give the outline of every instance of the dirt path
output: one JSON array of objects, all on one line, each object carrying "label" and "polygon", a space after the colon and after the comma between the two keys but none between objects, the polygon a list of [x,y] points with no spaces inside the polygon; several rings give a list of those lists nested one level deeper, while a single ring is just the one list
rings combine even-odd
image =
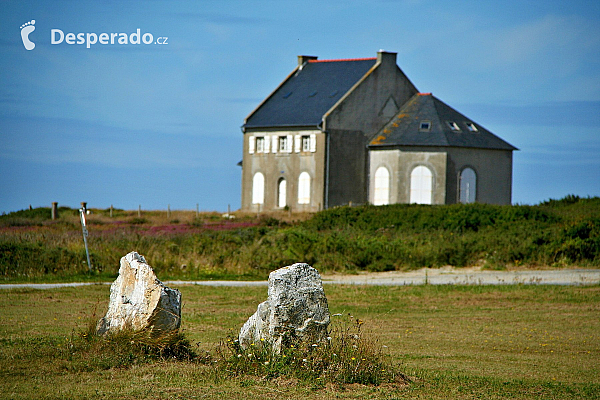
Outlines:
[{"label": "dirt path", "polygon": [[[600,284],[600,269],[533,270],[497,271],[490,271],[473,268],[456,269],[449,267],[437,269],[430,269],[426,268],[408,272],[401,272],[361,273],[353,275],[331,274],[323,274],[323,284],[385,285],[391,285],[395,286],[428,284],[435,285],[495,285],[518,284],[561,285],[595,285]],[[166,281],[166,285],[177,286],[185,285],[226,286],[234,287],[241,286],[267,286],[267,281]],[[108,283],[68,283],[34,284],[0,284],[0,289],[32,288],[37,289],[50,289],[62,287],[74,287]]]},{"label": "dirt path", "polygon": [[457,269],[448,267],[437,269],[424,268],[416,271],[405,272],[391,271],[393,272],[368,273],[353,275],[323,275],[323,283],[342,284],[395,285],[418,285],[423,284],[442,285],[446,284],[467,285],[488,285],[521,284],[564,285],[589,285],[600,284],[600,269],[535,270],[493,271],[470,268]]}]

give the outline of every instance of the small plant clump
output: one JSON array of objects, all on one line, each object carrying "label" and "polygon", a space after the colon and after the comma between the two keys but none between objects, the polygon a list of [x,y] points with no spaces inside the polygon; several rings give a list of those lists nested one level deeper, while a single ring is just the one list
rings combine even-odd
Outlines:
[{"label": "small plant clump", "polygon": [[192,345],[182,332],[172,332],[157,336],[148,331],[135,331],[127,329],[101,336],[96,333],[95,319],[84,330],[72,334],[66,344],[65,350],[66,358],[70,363],[64,365],[67,370],[84,370],[88,371],[115,368],[125,368],[135,364],[141,364],[149,362],[170,360],[185,361],[199,361],[203,359],[194,350]]},{"label": "small plant clump", "polygon": [[259,344],[252,344],[246,348],[242,347],[237,339],[230,335],[217,349],[217,369],[226,376],[254,375],[268,380],[280,377],[294,378],[301,382],[322,386],[328,383],[339,384],[351,384],[378,385],[386,383],[402,385],[408,384],[409,380],[392,361],[389,355],[384,351],[386,347],[381,345],[363,330],[363,321],[355,318],[349,314],[344,321],[342,314],[335,314],[336,319],[325,340],[313,342],[289,340],[287,346],[283,346],[280,352],[273,351],[272,344],[262,338]]}]

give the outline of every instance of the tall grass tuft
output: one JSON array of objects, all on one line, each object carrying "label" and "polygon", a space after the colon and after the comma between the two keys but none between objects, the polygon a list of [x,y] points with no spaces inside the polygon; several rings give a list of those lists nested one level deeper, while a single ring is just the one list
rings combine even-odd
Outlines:
[{"label": "tall grass tuft", "polygon": [[78,332],[74,332],[66,343],[64,350],[65,357],[68,362],[64,365],[64,369],[90,371],[129,367],[135,364],[141,364],[150,362],[171,360],[182,361],[201,361],[202,357],[198,356],[192,345],[182,332],[171,332],[158,336],[147,330],[136,331],[127,329],[101,336],[96,334],[96,319],[91,319],[86,328]]},{"label": "tall grass tuft", "polygon": [[353,384],[378,385],[386,383],[403,385],[409,383],[409,379],[399,370],[378,340],[364,330],[363,321],[350,316],[344,317],[340,314],[336,314],[330,328],[327,338],[321,341],[288,341],[287,346],[283,346],[279,353],[273,351],[271,343],[267,341],[251,345],[244,350],[237,339],[231,336],[218,347],[216,359],[218,372],[226,376],[252,375],[268,379],[280,377],[294,378],[302,382],[315,385],[336,384]]}]

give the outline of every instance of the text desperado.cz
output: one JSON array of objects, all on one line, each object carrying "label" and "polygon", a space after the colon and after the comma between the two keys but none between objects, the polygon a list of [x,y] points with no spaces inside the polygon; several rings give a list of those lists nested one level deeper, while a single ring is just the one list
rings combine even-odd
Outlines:
[{"label": "text desperado.cz", "polygon": [[51,29],[51,44],[54,45],[63,43],[63,41],[67,44],[72,45],[76,44],[78,45],[85,44],[88,49],[93,45],[98,43],[102,45],[112,45],[117,44],[121,45],[134,44],[154,44],[167,45],[168,37],[158,37],[155,42],[154,37],[151,33],[141,34],[141,30],[139,29],[135,32],[128,35],[125,33],[102,33],[98,34],[94,33],[65,33],[59,29]]}]

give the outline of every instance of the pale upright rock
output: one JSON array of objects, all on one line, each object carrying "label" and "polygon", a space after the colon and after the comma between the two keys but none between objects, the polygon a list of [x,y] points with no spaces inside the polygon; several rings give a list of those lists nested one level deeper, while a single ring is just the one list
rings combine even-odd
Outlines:
[{"label": "pale upright rock", "polygon": [[272,344],[275,351],[280,352],[284,337],[288,336],[292,340],[307,340],[318,342],[327,336],[327,330],[330,319],[327,300],[322,285],[321,278],[317,270],[307,264],[299,263],[270,272],[268,286],[268,299],[259,305],[256,313],[251,316],[243,326],[239,335],[240,345],[245,348],[252,343],[260,343],[262,339]]},{"label": "pale upright rock", "polygon": [[121,258],[120,263],[119,275],[110,288],[110,300],[107,314],[97,323],[97,331],[100,335],[125,329],[140,330],[148,329],[157,334],[178,330],[180,325],[181,315],[181,294],[178,290],[169,288],[158,279],[152,269],[146,262],[145,258],[136,252],[132,252]]}]

